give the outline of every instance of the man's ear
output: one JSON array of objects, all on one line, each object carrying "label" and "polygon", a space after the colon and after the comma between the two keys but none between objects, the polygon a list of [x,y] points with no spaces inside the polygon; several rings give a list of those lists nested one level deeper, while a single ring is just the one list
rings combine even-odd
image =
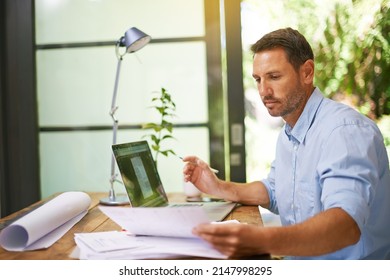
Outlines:
[{"label": "man's ear", "polygon": [[309,58],[301,67],[301,73],[302,81],[306,84],[312,84],[314,79],[314,61],[310,59]]}]

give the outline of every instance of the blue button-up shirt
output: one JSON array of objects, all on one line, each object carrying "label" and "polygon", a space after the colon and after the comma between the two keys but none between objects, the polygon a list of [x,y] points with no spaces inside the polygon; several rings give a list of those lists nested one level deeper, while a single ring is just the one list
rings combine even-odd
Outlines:
[{"label": "blue button-up shirt", "polygon": [[280,215],[282,225],[291,225],[302,222],[322,211],[332,208],[338,207],[344,210],[355,220],[361,231],[361,237],[358,243],[333,253],[313,258],[324,259],[390,259],[390,181],[389,162],[382,135],[374,122],[347,106],[323,97],[319,90],[315,89],[298,121],[293,128],[286,124],[280,134],[277,142],[276,155],[267,179],[263,180],[269,194],[271,211]]}]

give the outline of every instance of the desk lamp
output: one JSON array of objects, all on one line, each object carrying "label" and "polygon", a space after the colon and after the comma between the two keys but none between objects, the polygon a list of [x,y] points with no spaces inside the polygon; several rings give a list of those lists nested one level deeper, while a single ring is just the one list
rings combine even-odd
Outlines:
[{"label": "desk lamp", "polygon": [[[118,121],[115,117],[115,113],[118,108],[116,105],[117,90],[118,86],[121,63],[123,58],[125,54],[129,53],[133,53],[144,47],[144,46],[150,42],[151,38],[150,36],[144,33],[135,27],[132,27],[125,32],[125,33],[116,43],[115,47],[116,55],[118,60],[117,65],[116,75],[113,94],[112,99],[111,109],[109,113],[113,121],[113,145],[116,144],[116,140],[118,127]],[[111,205],[122,205],[129,204],[128,196],[121,195],[116,196],[114,189],[114,184],[117,180],[117,174],[115,171],[116,162],[115,164],[115,157],[116,156],[112,155],[111,162],[111,172],[109,196],[100,200],[100,204]],[[125,47],[125,51],[122,53],[120,53],[120,47]]]}]

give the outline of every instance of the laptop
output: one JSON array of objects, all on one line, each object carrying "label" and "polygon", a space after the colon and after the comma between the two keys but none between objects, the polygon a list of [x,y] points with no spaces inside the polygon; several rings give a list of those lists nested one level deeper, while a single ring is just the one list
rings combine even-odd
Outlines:
[{"label": "laptop", "polygon": [[196,206],[203,207],[210,221],[222,221],[235,207],[236,203],[224,201],[219,201],[190,203],[170,204],[153,158],[148,142],[146,141],[141,141],[112,145],[112,149],[127,193],[131,207],[175,207]]}]

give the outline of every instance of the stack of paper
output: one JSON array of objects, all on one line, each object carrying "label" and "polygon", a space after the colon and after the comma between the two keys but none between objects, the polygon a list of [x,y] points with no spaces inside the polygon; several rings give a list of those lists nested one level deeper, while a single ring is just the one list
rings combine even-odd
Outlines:
[{"label": "stack of paper", "polygon": [[148,259],[171,258],[193,256],[209,258],[226,259],[227,257],[211,247],[208,243],[190,233],[196,225],[203,223],[210,223],[203,209],[195,206],[196,207],[133,208],[125,207],[99,207],[103,212],[125,230],[121,232],[116,231],[89,233],[80,233],[75,235],[75,241],[77,245],[77,251],[73,252],[72,257],[83,259]]},{"label": "stack of paper", "polygon": [[108,259],[153,259],[184,258],[190,256],[221,259],[226,259],[226,256],[213,249],[205,242],[198,238],[180,238],[168,237],[146,236],[137,236],[131,235],[125,232],[112,231],[110,232],[103,232],[75,234],[75,241],[77,245],[77,251],[73,252],[72,257],[83,259],[93,259],[97,260]]}]

